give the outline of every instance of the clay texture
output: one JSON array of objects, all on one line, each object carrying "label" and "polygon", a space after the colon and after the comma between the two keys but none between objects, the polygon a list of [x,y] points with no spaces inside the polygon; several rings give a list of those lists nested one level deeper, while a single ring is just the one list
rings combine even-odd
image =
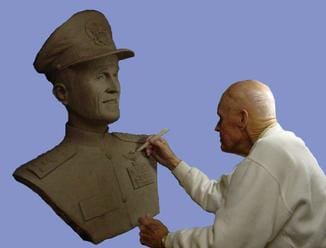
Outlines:
[{"label": "clay texture", "polygon": [[139,135],[123,133],[110,133],[107,125],[118,120],[120,116],[119,104],[120,100],[120,83],[118,79],[119,68],[118,64],[119,60],[134,56],[134,52],[128,49],[117,49],[114,44],[110,25],[104,15],[97,11],[87,10],[77,13],[56,29],[49,37],[37,55],[34,64],[35,69],[40,73],[44,73],[49,81],[53,84],[53,92],[55,96],[65,107],[68,113],[68,121],[66,125],[66,134],[62,142],[54,148],[31,161],[17,168],[13,175],[16,180],[24,184],[40,195],[55,212],[85,240],[97,243],[125,232],[136,226],[138,218],[148,213],[154,215],[159,214],[159,206],[157,185],[156,162],[148,158],[141,152],[134,152],[146,141],[147,135]]}]

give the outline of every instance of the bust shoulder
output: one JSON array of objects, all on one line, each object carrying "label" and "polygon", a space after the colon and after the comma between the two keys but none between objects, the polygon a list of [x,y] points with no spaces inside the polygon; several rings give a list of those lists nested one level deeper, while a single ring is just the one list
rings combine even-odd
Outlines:
[{"label": "bust shoulder", "polygon": [[40,155],[34,159],[28,162],[17,168],[13,174],[14,178],[19,181],[27,175],[32,174],[38,178],[38,179],[42,179],[48,175],[58,167],[62,165],[73,157],[77,154],[77,149],[73,145],[68,142],[62,142],[50,150]]},{"label": "bust shoulder", "polygon": [[134,134],[118,132],[115,132],[111,133],[113,137],[114,137],[120,140],[126,142],[139,143],[144,143],[149,135],[143,134]]}]

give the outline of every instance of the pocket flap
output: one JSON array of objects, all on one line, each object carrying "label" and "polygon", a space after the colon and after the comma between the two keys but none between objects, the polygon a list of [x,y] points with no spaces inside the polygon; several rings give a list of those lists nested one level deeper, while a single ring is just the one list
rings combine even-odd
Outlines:
[{"label": "pocket flap", "polygon": [[101,216],[118,208],[118,203],[116,199],[111,195],[113,194],[106,194],[104,195],[96,195],[81,201],[79,203],[83,217],[84,221],[88,221],[96,217],[97,217]]}]

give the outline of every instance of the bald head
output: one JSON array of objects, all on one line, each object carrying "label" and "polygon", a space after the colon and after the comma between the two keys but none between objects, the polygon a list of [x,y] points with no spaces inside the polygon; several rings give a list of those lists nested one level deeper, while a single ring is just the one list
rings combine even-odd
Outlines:
[{"label": "bald head", "polygon": [[275,108],[275,101],[272,93],[268,86],[256,80],[244,80],[233,84],[224,92],[218,107],[218,115],[221,117],[215,129],[216,131],[220,132],[222,148],[223,151],[235,153],[241,155],[247,155],[249,152],[251,147],[257,140],[263,131],[269,126],[277,122]]},{"label": "bald head", "polygon": [[227,105],[229,109],[234,110],[247,109],[250,119],[255,120],[260,120],[262,121],[273,118],[276,118],[275,101],[272,93],[269,87],[261,82],[254,80],[243,80],[245,81],[240,81],[233,84],[225,91],[222,97],[221,101]]}]

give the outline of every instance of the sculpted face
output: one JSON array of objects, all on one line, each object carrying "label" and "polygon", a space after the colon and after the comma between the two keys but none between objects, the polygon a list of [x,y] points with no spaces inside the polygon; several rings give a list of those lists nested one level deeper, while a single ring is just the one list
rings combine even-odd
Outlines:
[{"label": "sculpted face", "polygon": [[114,55],[109,56],[75,65],[72,69],[74,73],[74,80],[67,85],[68,95],[66,105],[70,115],[74,115],[89,121],[103,121],[107,123],[112,123],[119,119],[120,115],[119,105],[120,91],[120,84],[118,78],[118,73],[119,69],[118,62],[118,58]]}]

